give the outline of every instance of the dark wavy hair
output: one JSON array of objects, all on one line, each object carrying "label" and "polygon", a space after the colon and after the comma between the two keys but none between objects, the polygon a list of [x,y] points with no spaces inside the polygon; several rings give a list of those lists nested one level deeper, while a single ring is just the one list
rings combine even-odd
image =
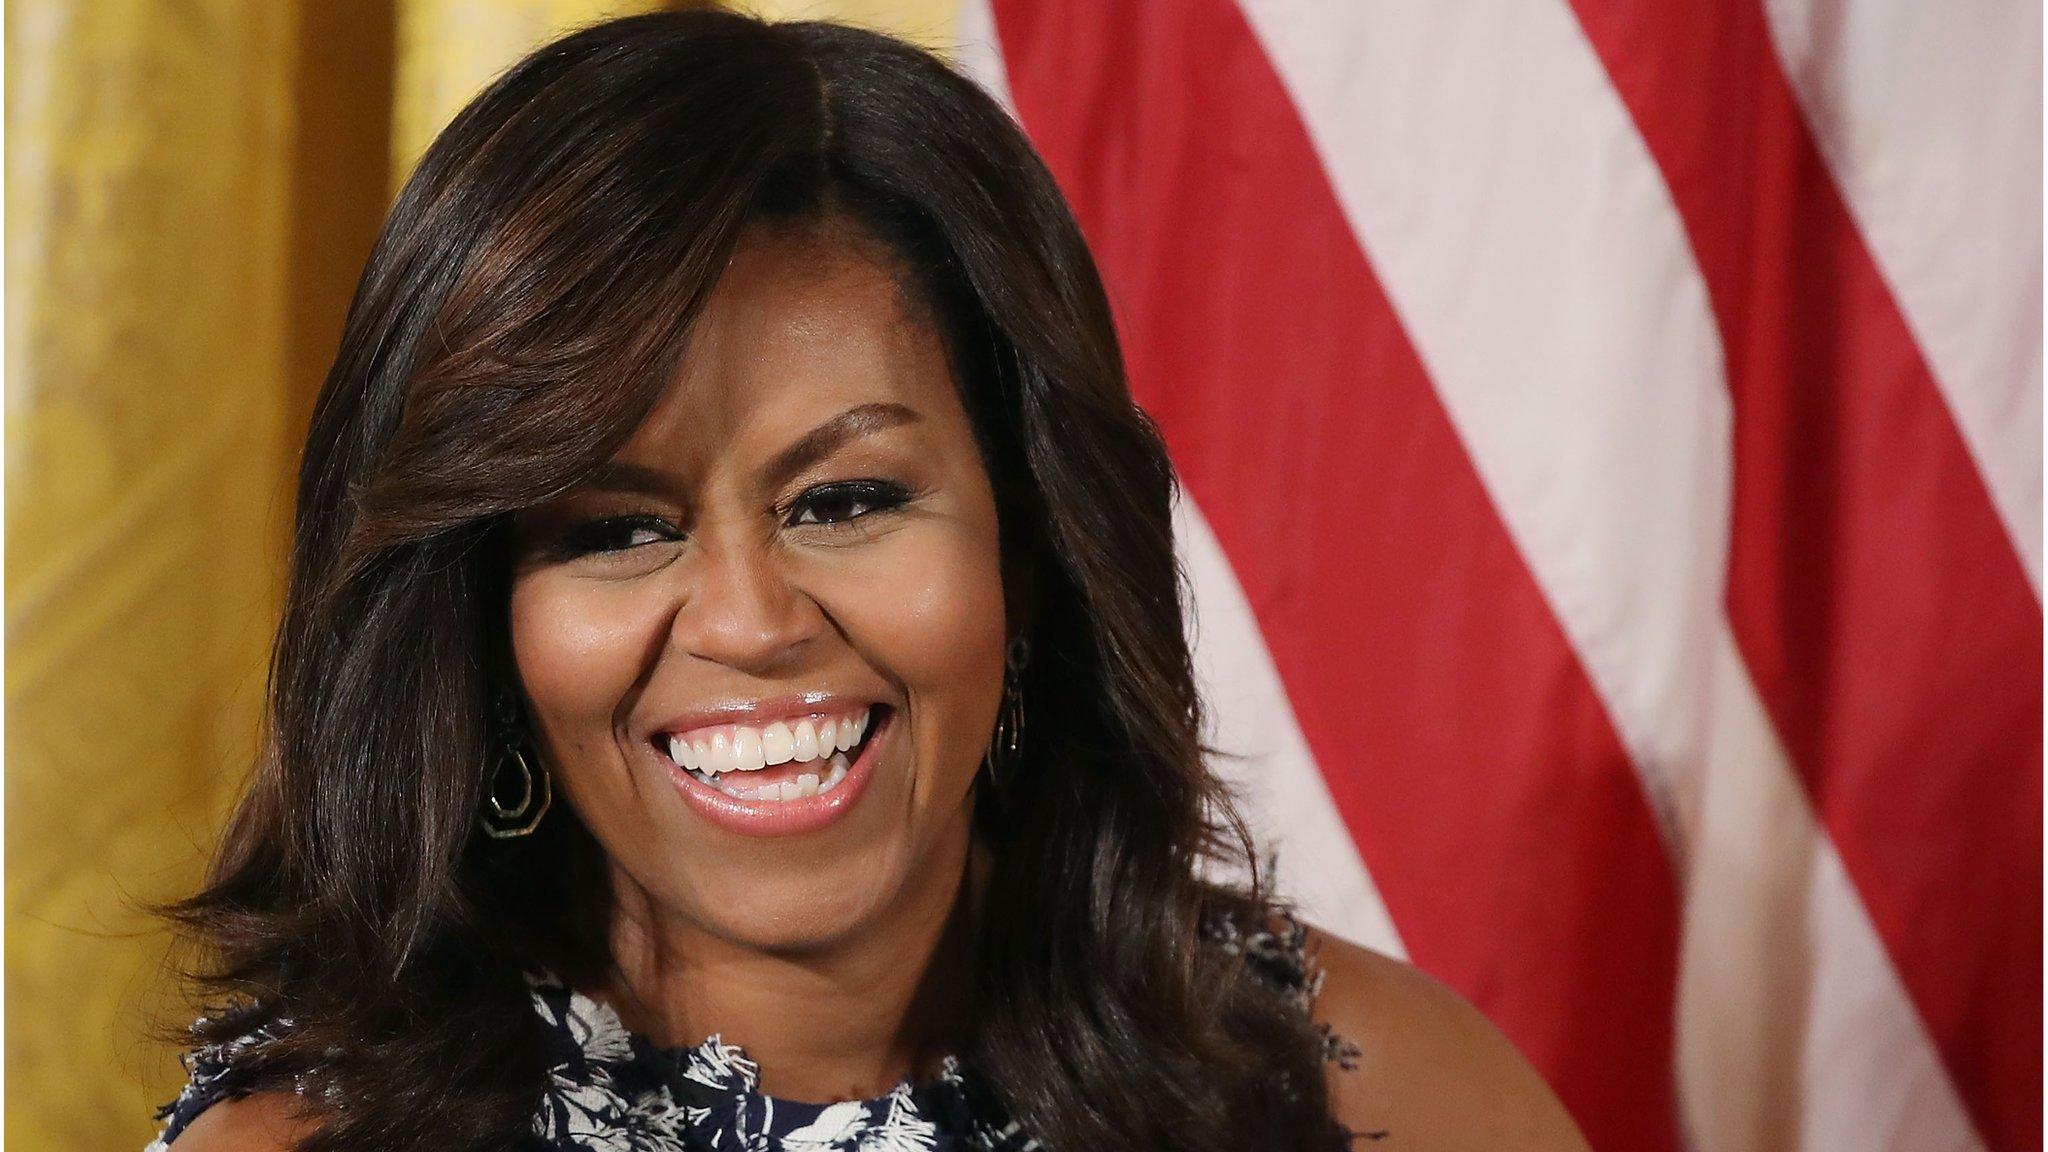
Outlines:
[{"label": "dark wavy hair", "polygon": [[468,105],[432,145],[400,195],[370,257],[312,419],[299,479],[289,590],[271,658],[262,758],[198,894],[160,909],[182,929],[181,973],[196,992],[238,1005],[193,1026],[200,1043],[284,1021],[237,1073],[248,1091],[301,1086],[326,1108],[304,1149],[498,1149],[526,1132],[547,1076],[522,971],[544,966],[575,980],[610,971],[602,850],[573,812],[558,805],[532,837],[502,842],[479,834],[494,689],[516,681],[507,638],[508,516],[559,494],[620,449],[672,377],[686,333],[747,226],[820,226],[883,244],[940,330],[996,492],[1005,562],[1029,567],[1036,595],[1027,759],[995,795],[977,785],[976,821],[995,849],[975,973],[976,1020],[964,1057],[1050,1150],[1342,1148],[1321,1075],[1322,1035],[1282,992],[1201,936],[1206,915],[1260,924],[1279,908],[1228,788],[1207,768],[1170,513],[1177,482],[1158,430],[1131,398],[1108,304],[1088,249],[1049,171],[993,99],[928,52],[871,30],[695,9],[593,25],[531,53]]}]

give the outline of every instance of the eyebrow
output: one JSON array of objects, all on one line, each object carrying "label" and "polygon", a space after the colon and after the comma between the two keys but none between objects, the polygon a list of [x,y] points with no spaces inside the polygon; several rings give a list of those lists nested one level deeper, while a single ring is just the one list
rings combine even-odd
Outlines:
[{"label": "eyebrow", "polygon": [[811,465],[827,457],[849,442],[888,428],[919,422],[923,419],[917,411],[901,403],[877,401],[860,404],[845,410],[816,426],[780,452],[763,467],[759,476],[763,489],[779,487]]},{"label": "eyebrow", "polygon": [[[921,413],[901,403],[876,401],[859,404],[823,421],[771,458],[761,469],[758,477],[763,488],[778,488],[799,473],[854,440],[893,427],[922,421]],[[674,477],[660,469],[614,460],[595,468],[577,487],[593,491],[653,494],[671,489]]]}]

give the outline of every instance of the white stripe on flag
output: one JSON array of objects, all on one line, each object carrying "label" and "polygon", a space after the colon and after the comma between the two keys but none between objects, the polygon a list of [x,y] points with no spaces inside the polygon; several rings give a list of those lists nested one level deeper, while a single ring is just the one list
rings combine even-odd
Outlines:
[{"label": "white stripe on flag", "polygon": [[1021,122],[1014,105],[993,12],[988,0],[962,0],[955,25],[954,46],[950,56],[954,66],[975,80],[998,101],[1014,120]]},{"label": "white stripe on flag", "polygon": [[1984,1152],[1830,839],[1824,834],[1757,697],[1730,631],[1724,627],[1712,641],[1716,685],[1704,791],[1694,832],[1679,998],[1678,1069],[1689,1134],[1701,1152]]},{"label": "white stripe on flag", "polygon": [[1774,46],[1837,185],[1930,368],[2039,598],[2042,586],[2042,103],[2042,6],[2039,0],[1968,0],[1932,5],[1912,0],[1764,0]]}]

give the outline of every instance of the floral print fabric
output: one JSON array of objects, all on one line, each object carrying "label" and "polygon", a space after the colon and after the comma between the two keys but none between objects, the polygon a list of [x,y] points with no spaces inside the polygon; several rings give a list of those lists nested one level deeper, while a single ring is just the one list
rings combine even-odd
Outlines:
[{"label": "floral print fabric", "polygon": [[534,1148],[612,1152],[695,1152],[700,1149],[751,1152],[1029,1152],[1039,1145],[1005,1117],[998,1100],[969,1074],[956,1057],[947,1056],[937,1077],[921,1082],[906,1078],[884,1097],[827,1104],[805,1103],[760,1094],[758,1068],[743,1051],[714,1034],[693,1048],[662,1048],[626,1028],[608,1007],[545,976],[528,978],[550,1044],[551,1084],[537,1113]]},{"label": "floral print fabric", "polygon": [[[625,1027],[613,1010],[543,972],[527,976],[533,1008],[541,1019],[550,1077],[522,1152],[1034,1152],[1041,1146],[1007,1115],[996,1092],[957,1057],[946,1056],[937,1075],[921,1081],[907,1077],[880,1098],[823,1104],[780,1099],[760,1093],[758,1068],[741,1048],[714,1034],[694,1047],[664,1048]],[[1278,987],[1305,1014],[1324,977],[1305,955],[1305,928],[1283,912],[1278,926],[1248,930],[1220,916],[1204,920],[1203,936],[1229,953],[1242,955],[1257,975]],[[235,1069],[237,1057],[274,1036],[281,1022],[224,1044],[196,1048],[183,1057],[190,1078],[178,1097],[157,1112],[165,1128],[144,1152],[166,1152],[179,1133],[211,1103],[240,1094]],[[1324,1025],[1325,1059],[1351,1068],[1359,1049]]]}]

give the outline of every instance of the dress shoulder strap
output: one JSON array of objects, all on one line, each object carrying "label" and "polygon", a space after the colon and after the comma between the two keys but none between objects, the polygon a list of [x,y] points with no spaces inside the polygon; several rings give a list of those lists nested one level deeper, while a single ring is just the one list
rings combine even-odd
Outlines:
[{"label": "dress shoulder strap", "polygon": [[[1211,908],[1201,920],[1202,935],[1226,952],[1241,956],[1253,975],[1277,991],[1301,1014],[1308,1016],[1327,976],[1308,951],[1308,929],[1289,908],[1268,908],[1262,920],[1246,924],[1223,910]],[[1334,1030],[1328,1022],[1318,1021],[1315,1026],[1323,1038],[1323,1059],[1348,1070],[1354,1068],[1362,1053],[1358,1045]]]},{"label": "dress shoulder strap", "polygon": [[[292,1028],[292,1020],[243,1002],[215,1011],[224,1020],[246,1019],[248,1027],[236,1030],[229,1039],[197,1043],[179,1056],[188,1077],[177,1097],[160,1107],[154,1115],[164,1126],[143,1152],[163,1152],[201,1113],[216,1103],[249,1094],[251,1090],[245,1070],[248,1057],[280,1039]],[[195,1037],[215,1019],[202,1014],[189,1029]],[[302,1078],[295,1078],[295,1089],[303,1095],[308,1089]]]}]

